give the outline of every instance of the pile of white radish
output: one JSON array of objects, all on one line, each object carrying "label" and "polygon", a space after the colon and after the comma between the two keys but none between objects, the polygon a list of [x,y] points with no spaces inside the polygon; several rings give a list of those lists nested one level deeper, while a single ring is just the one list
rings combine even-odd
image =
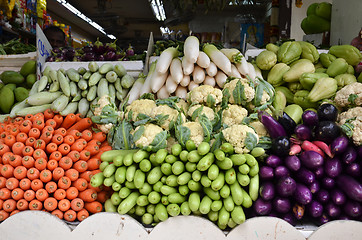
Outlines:
[{"label": "pile of white radish", "polygon": [[208,85],[222,89],[228,77],[235,77],[237,78],[249,76],[253,80],[256,76],[262,78],[260,70],[255,68],[251,63],[247,62],[245,58],[239,50],[234,48],[226,48],[219,50],[212,44],[207,43],[203,45],[202,50],[200,50],[200,43],[198,38],[194,36],[189,36],[184,43],[184,56],[180,59],[177,48],[171,47],[165,49],[157,60],[151,63],[149,71],[144,83],[135,97],[137,98],[146,93],[155,93],[158,99],[164,99],[173,96],[177,96],[186,100],[187,92],[200,85]]}]

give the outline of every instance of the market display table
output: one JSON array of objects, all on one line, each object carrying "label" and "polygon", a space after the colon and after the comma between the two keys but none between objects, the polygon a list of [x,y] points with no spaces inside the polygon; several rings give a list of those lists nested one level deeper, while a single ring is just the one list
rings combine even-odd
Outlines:
[{"label": "market display table", "polygon": [[46,212],[40,211],[25,211],[14,215],[0,224],[0,240],[15,240],[24,239],[31,240],[50,239],[55,240],[59,239],[76,240],[84,239],[91,240],[99,239],[114,240],[118,239],[167,240],[183,240],[196,239],[219,240],[223,239],[228,240],[325,240],[337,240],[341,239],[356,240],[362,238],[362,222],[352,221],[333,221],[313,230],[309,230],[305,227],[294,227],[281,219],[272,217],[258,217],[249,219],[229,232],[222,231],[213,223],[204,218],[193,216],[179,216],[170,218],[164,222],[159,223],[155,228],[146,228],[136,220],[126,215],[122,215],[115,213],[99,213],[89,217],[79,224],[67,223]]}]

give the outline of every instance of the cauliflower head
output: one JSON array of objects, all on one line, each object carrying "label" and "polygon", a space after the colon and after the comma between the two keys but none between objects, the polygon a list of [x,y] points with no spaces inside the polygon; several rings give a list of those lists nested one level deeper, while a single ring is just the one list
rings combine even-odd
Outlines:
[{"label": "cauliflower head", "polygon": [[107,105],[111,104],[111,100],[109,96],[107,95],[103,95],[102,97],[98,99],[97,104],[97,108],[96,106],[93,112],[93,114],[97,116],[101,114],[102,113],[102,109]]},{"label": "cauliflower head", "polygon": [[187,112],[187,110],[189,106],[189,105],[184,99],[180,99],[177,103],[176,101],[176,106],[180,108],[180,110],[184,111],[182,112]]},{"label": "cauliflower head", "polygon": [[337,106],[341,107],[356,106],[362,106],[362,83],[356,82],[355,82],[344,87],[336,93],[334,100]]},{"label": "cauliflower head", "polygon": [[[162,128],[168,130],[169,130],[169,126],[172,120],[175,121],[176,121],[177,117],[178,117],[179,111],[170,107],[167,105],[160,105],[155,107],[154,107],[151,112],[150,117],[154,118],[158,115],[168,115],[168,117],[161,125]],[[184,114],[181,114],[184,122],[186,121],[186,116],[185,118]]]},{"label": "cauliflower head", "polygon": [[[240,104],[240,101],[236,99],[235,98],[235,97],[240,98],[243,100],[241,101],[250,102],[254,99],[255,93],[255,92],[254,88],[249,85],[249,80],[245,78],[236,78],[238,79],[234,79],[224,85],[223,90],[228,89],[230,94],[229,103],[234,104]],[[234,95],[234,91],[237,86],[238,82],[240,82],[244,89],[244,91],[239,94]],[[238,96],[241,95],[243,96]]]},{"label": "cauliflower head", "polygon": [[97,124],[96,125],[98,129],[105,133],[108,133],[117,122],[118,118],[122,116],[121,112],[117,110],[113,103],[111,103],[111,98],[107,95],[105,95],[98,99],[98,100],[93,111],[94,116],[92,116],[92,121]]},{"label": "cauliflower head", "polygon": [[190,121],[182,124],[183,127],[188,127],[186,128],[190,129],[190,139],[194,141],[195,145],[198,146],[204,139],[204,133],[203,128],[199,122],[191,121]]},{"label": "cauliflower head", "polygon": [[155,109],[156,105],[155,101],[148,99],[139,99],[134,101],[131,104],[126,107],[125,114],[125,118],[128,119],[129,117],[130,112],[132,115],[131,117],[132,121],[137,121],[137,117],[140,113],[150,116],[151,114],[154,107]]},{"label": "cauliflower head", "polygon": [[[136,147],[140,148],[144,148],[149,146],[152,145],[153,142],[156,136],[164,131],[160,126],[150,123],[146,123],[148,124],[138,126],[135,130],[134,129],[133,135],[135,142]],[[167,140],[166,143],[167,145]]]},{"label": "cauliflower head", "polygon": [[216,106],[217,104],[221,103],[223,95],[221,90],[213,87],[209,85],[202,85],[195,88],[190,92],[189,91],[188,99],[189,103],[195,103],[204,104],[210,107]]},{"label": "cauliflower head", "polygon": [[262,137],[269,136],[269,134],[267,130],[263,124],[258,120],[256,121],[254,121],[249,124],[252,128],[254,128],[255,131],[259,137],[259,138]]},{"label": "cauliflower head", "polygon": [[338,125],[340,125],[348,137],[350,137],[355,145],[358,146],[362,145],[362,107],[356,107],[348,110],[338,115]]},{"label": "cauliflower head", "polygon": [[222,131],[224,137],[226,141],[233,145],[234,149],[236,153],[247,153],[251,151],[257,144],[259,140],[259,138],[255,131],[250,127],[240,124],[236,124],[238,125],[233,125],[223,130]]},{"label": "cauliflower head", "polygon": [[[200,114],[205,114],[207,118],[211,121],[213,121],[215,118],[215,114],[212,108],[205,106],[203,106],[199,104],[198,104],[190,107],[187,113],[187,115],[191,118],[196,109],[202,107],[202,112],[201,110]],[[196,122],[198,118],[196,118],[195,120]]]},{"label": "cauliflower head", "polygon": [[237,124],[241,124],[244,118],[248,115],[248,111],[244,108],[238,105],[233,104],[229,104],[227,108],[222,111],[222,123],[226,124],[227,126],[231,126]]}]

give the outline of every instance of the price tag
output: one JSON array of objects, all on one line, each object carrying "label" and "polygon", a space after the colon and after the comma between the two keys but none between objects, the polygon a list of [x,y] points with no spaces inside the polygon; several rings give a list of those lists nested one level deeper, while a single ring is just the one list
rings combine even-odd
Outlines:
[{"label": "price tag", "polygon": [[43,67],[46,61],[47,57],[51,55],[51,52],[52,48],[50,44],[42,30],[40,26],[37,23],[36,28],[36,37],[37,57],[37,79],[39,80],[41,76],[41,72],[43,71]]}]

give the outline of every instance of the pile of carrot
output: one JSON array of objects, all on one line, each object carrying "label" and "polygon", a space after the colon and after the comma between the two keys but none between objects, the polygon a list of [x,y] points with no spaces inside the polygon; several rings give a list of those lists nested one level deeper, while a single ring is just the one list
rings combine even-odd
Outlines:
[{"label": "pile of carrot", "polygon": [[104,202],[109,197],[109,190],[102,188],[94,188],[89,183],[92,176],[100,171],[99,166],[101,162],[100,157],[102,153],[111,149],[106,140],[106,134],[92,130],[92,122],[90,118],[82,118],[76,114],[70,114],[64,117],[50,110],[33,115],[28,115],[24,117],[8,118],[5,122],[0,124],[0,222],[17,212],[25,210],[40,210],[47,211],[58,217],[67,221],[82,221],[91,214],[102,211]]}]

